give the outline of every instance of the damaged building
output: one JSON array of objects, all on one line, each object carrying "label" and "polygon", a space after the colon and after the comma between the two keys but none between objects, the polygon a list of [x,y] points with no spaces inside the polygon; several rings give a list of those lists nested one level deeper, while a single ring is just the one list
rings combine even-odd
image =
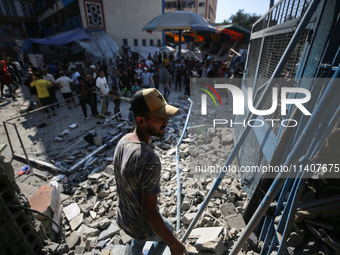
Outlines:
[{"label": "damaged building", "polygon": [[[182,111],[169,121],[164,138],[152,138],[152,146],[162,163],[162,192],[159,198],[159,211],[175,226],[178,237],[185,242],[189,254],[338,254],[340,250],[340,237],[339,217],[340,213],[339,168],[339,83],[339,19],[340,3],[336,0],[281,0],[253,25],[249,40],[249,44],[243,79],[232,88],[244,95],[244,101],[252,101],[254,110],[244,103],[241,113],[234,115],[235,95],[223,92],[225,80],[192,79],[192,96],[190,100],[185,96],[177,94],[172,103]],[[131,239],[116,223],[117,195],[112,160],[117,141],[125,134],[132,131],[134,127],[125,111],[120,122],[108,118],[104,121],[78,122],[69,117],[50,123],[37,116],[38,112],[20,114],[3,121],[2,137],[8,138],[7,154],[20,163],[12,162],[18,169],[12,167],[1,158],[0,177],[0,252],[4,254],[129,254]],[[301,104],[290,104],[281,112],[286,99],[307,101]],[[32,173],[23,168],[22,175],[15,178],[13,174],[27,164]],[[123,102],[122,111],[129,109],[129,102]],[[206,102],[206,115],[202,114],[202,102]],[[219,116],[214,109],[225,105]],[[213,125],[212,119],[220,119],[220,125]],[[23,198],[18,185],[28,194]],[[147,243],[144,248],[145,254],[152,244]],[[283,88],[287,88],[286,98],[282,97]],[[214,163],[208,168],[202,168],[208,162]],[[239,171],[256,167],[257,171]],[[214,102],[206,91],[219,100]],[[268,114],[273,105],[277,107]],[[171,254],[168,249],[163,254]]]}]

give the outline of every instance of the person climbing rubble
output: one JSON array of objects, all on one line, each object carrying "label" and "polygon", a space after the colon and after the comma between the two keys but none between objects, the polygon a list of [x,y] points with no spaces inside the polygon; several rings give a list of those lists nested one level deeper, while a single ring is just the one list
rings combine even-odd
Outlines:
[{"label": "person climbing rubble", "polygon": [[157,196],[160,192],[161,161],[150,146],[150,141],[152,136],[162,137],[165,133],[165,129],[168,123],[168,118],[174,115],[179,109],[170,105],[168,105],[161,93],[157,89],[152,88],[139,91],[131,98],[131,106],[136,124],[133,132],[126,135],[120,140],[115,150],[113,162],[119,200],[117,212],[117,224],[129,235],[133,238],[131,245],[131,255],[142,255],[142,250],[146,241],[155,241],[148,254],[162,254],[168,244],[173,255],[185,254],[186,250],[184,244],[173,235],[173,226],[169,220],[161,216],[158,210]]}]

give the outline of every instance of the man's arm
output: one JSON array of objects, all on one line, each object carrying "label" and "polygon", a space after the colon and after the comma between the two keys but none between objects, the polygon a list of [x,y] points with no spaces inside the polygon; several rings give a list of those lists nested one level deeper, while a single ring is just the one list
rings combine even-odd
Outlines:
[{"label": "man's arm", "polygon": [[157,209],[157,195],[146,195],[142,194],[141,203],[141,208],[143,217],[148,224],[151,228],[161,239],[167,243],[171,251],[171,255],[182,255],[186,253],[186,249],[183,243],[175,237],[171,231],[167,228],[162,218]]}]

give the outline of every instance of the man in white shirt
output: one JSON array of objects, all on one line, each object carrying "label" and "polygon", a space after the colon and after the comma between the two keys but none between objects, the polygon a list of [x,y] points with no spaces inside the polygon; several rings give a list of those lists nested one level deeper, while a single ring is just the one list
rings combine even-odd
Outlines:
[{"label": "man in white shirt", "polygon": [[147,67],[144,67],[144,73],[142,73],[141,78],[142,88],[150,88],[152,83],[152,77],[150,73],[148,71]]},{"label": "man in white shirt", "polygon": [[99,71],[99,76],[96,81],[96,86],[98,89],[102,98],[103,102],[102,101],[101,114],[103,115],[107,115],[108,113],[107,108],[108,110],[108,95],[109,89],[106,78],[105,79],[104,71],[102,70]]},{"label": "man in white shirt", "polygon": [[71,79],[74,85],[78,85],[78,83],[79,85],[78,78],[80,75],[78,71],[75,71],[77,70],[73,67],[71,68],[71,72],[72,74]]},{"label": "man in white shirt", "polygon": [[56,81],[58,87],[59,87],[64,99],[65,99],[67,104],[68,104],[68,109],[72,109],[70,102],[72,97],[72,102],[73,102],[76,109],[77,105],[74,98],[73,97],[72,91],[71,89],[73,85],[73,81],[68,77],[65,76],[62,70],[61,72],[60,70],[59,75],[60,76]]},{"label": "man in white shirt", "polygon": [[42,79],[47,81],[51,83],[52,85],[49,89],[48,87],[48,92],[49,92],[52,103],[58,103],[57,105],[56,105],[58,109],[60,106],[57,99],[56,94],[56,86],[57,86],[54,76],[50,74],[44,69],[42,70],[41,71],[42,75]]}]

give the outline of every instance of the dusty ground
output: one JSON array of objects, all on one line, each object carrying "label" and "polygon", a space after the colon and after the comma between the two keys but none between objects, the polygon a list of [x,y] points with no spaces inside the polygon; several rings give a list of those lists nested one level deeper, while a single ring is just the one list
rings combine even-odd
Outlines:
[{"label": "dusty ground", "polygon": [[[6,121],[16,125],[6,124],[14,153],[24,156],[24,152],[20,144],[17,133],[15,131],[15,125],[17,129],[27,154],[29,158],[39,159],[45,162],[51,163],[51,159],[60,160],[64,157],[54,158],[62,152],[76,143],[78,143],[64,154],[66,156],[80,149],[82,144],[87,143],[80,140],[87,131],[92,130],[96,130],[97,135],[104,137],[108,135],[113,129],[113,125],[106,126],[98,122],[104,123],[105,119],[97,118],[91,116],[90,120],[85,120],[80,106],[76,108],[72,105],[72,110],[67,109],[66,103],[61,103],[61,107],[56,109],[57,116],[53,116],[50,120],[45,118],[46,113],[38,111],[24,115],[20,114],[20,109],[24,109],[28,106],[31,99],[28,89],[22,85],[15,100],[8,98],[1,98],[0,103],[0,144],[8,144],[1,154],[5,157],[5,161],[12,163],[19,187],[24,194],[30,199],[40,186],[44,185],[46,181],[33,175],[27,175],[17,176],[20,168],[27,164],[25,161],[19,161],[12,158],[12,154],[5,130],[4,121]],[[169,97],[169,103],[179,101],[179,97],[183,92],[174,91],[172,87],[172,91]],[[55,141],[55,137],[61,134],[64,130],[68,130],[72,133],[65,137],[63,142],[59,142]],[[56,175],[57,173],[52,172],[37,166],[33,167],[33,171]],[[122,118],[128,119],[128,109],[122,113]],[[121,110],[129,104],[122,99]],[[60,101],[63,100],[61,93],[57,90],[57,97]],[[108,111],[113,112],[113,102],[110,102]],[[77,127],[72,130],[69,126],[77,122]],[[37,126],[46,123],[49,125],[41,128]],[[100,111],[101,103],[99,102],[97,106],[98,111]],[[87,107],[88,115],[92,115],[89,107]]]}]

